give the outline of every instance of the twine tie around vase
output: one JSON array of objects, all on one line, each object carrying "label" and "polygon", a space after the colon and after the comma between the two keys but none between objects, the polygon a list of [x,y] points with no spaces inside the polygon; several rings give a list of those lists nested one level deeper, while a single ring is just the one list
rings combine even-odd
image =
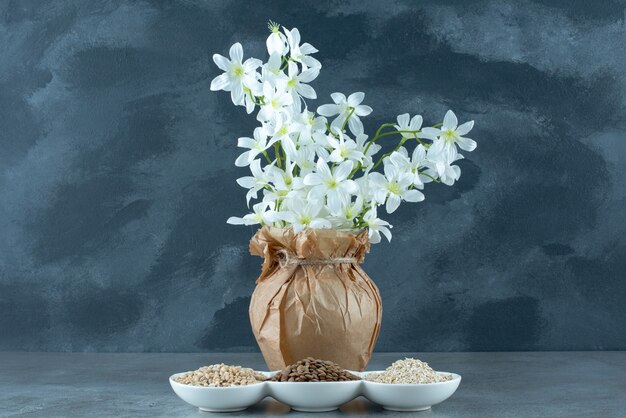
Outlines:
[{"label": "twine tie around vase", "polygon": [[359,262],[358,258],[352,257],[338,257],[319,259],[305,259],[299,258],[289,251],[284,249],[276,251],[279,256],[279,264],[281,268],[290,265],[324,265],[347,264],[355,264]]}]

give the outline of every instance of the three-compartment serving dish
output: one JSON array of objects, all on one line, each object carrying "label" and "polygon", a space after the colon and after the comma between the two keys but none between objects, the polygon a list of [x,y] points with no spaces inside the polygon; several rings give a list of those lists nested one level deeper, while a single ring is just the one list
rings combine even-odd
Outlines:
[{"label": "three-compartment serving dish", "polygon": [[[308,412],[324,412],[334,410],[359,396],[363,396],[389,410],[398,411],[422,411],[446,400],[455,392],[461,381],[461,375],[445,372],[437,372],[438,374],[452,376],[451,380],[437,383],[419,384],[393,384],[372,382],[364,379],[367,374],[377,372],[350,372],[365,380],[334,382],[278,382],[268,381],[242,386],[216,387],[193,386],[179,383],[175,380],[181,373],[170,376],[169,381],[174,391],[181,399],[203,411],[214,412],[230,412],[243,410],[259,402],[269,396],[297,411]],[[268,378],[277,372],[260,372]]]}]

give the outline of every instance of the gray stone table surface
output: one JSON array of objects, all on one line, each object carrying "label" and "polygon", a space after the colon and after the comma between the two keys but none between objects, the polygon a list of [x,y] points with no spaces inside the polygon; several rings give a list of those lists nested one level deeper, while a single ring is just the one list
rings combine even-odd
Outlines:
[{"label": "gray stone table surface", "polygon": [[[357,398],[334,413],[312,414],[317,416],[351,415],[356,416],[373,415],[439,417],[626,417],[626,352],[519,352],[497,353],[376,353],[370,363],[370,370],[385,368],[395,359],[407,356],[419,358],[430,363],[435,369],[455,372],[464,376],[459,389],[451,398],[428,411],[413,413],[400,413],[387,411],[363,398]],[[167,379],[170,374],[220,362],[243,365],[263,370],[265,366],[260,353],[193,353],[187,354],[147,353],[22,353],[0,352],[0,416],[152,416],[201,416],[222,415],[202,412],[180,400],[171,390]],[[267,397],[259,404],[245,411],[223,415],[236,416],[293,414],[303,416],[310,414],[291,412],[287,406]]]}]

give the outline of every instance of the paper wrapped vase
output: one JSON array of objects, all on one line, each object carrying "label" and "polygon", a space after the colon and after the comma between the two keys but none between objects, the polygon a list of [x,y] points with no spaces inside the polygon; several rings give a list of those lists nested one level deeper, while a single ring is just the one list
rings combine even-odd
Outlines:
[{"label": "paper wrapped vase", "polygon": [[344,368],[357,371],[364,370],[371,356],[380,330],[382,307],[379,291],[373,282],[360,266],[370,245],[366,230],[354,232],[325,229],[306,229],[296,234],[293,230],[265,226],[256,232],[250,243],[250,254],[265,257],[262,271],[251,299],[249,312],[252,329],[268,366],[272,370],[278,370],[303,358],[310,357],[334,361]]}]

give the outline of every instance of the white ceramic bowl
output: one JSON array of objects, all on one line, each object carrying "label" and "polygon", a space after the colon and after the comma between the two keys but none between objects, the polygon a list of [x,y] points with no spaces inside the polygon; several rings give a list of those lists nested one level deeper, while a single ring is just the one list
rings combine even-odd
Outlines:
[{"label": "white ceramic bowl", "polygon": [[170,376],[169,381],[171,386],[174,391],[181,399],[203,411],[214,412],[231,412],[243,410],[257,403],[267,396],[267,387],[264,382],[242,386],[220,387],[208,387],[194,386],[182,384],[175,381],[176,378],[185,373],[179,373]]},{"label": "white ceramic bowl", "polygon": [[348,402],[360,395],[361,389],[361,381],[344,381],[342,382],[267,382],[269,389],[269,395],[279,401],[290,406],[293,410],[305,412],[322,412],[335,410],[343,404]]},{"label": "white ceramic bowl", "polygon": [[[457,389],[461,381],[461,376],[453,373],[443,372],[436,372],[441,375],[452,375],[453,379],[449,381],[429,384],[393,384],[379,383],[363,380],[363,385],[362,392],[365,397],[374,402],[381,405],[385,409],[395,411],[421,411],[429,409],[431,406],[442,402],[450,397]],[[365,379],[367,374],[372,372],[359,374]]]}]

